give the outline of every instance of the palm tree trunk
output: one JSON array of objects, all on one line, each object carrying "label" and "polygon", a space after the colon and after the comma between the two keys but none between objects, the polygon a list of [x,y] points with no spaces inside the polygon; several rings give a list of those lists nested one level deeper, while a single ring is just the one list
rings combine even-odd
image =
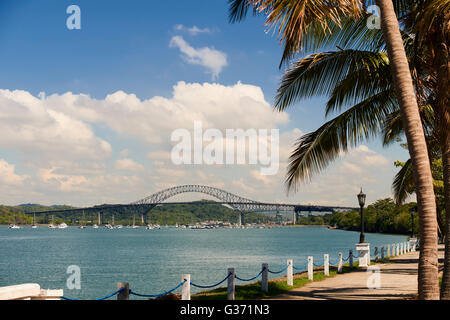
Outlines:
[{"label": "palm tree trunk", "polygon": [[[444,233],[445,252],[444,259],[444,270],[442,280],[441,299],[446,300],[450,300],[450,134],[447,133],[447,141],[446,146],[442,153],[443,153],[443,171],[444,187],[446,218],[446,227]],[[450,124],[450,113],[447,109],[447,120]]]},{"label": "palm tree trunk", "polygon": [[416,189],[419,217],[420,253],[418,271],[418,287],[419,299],[439,299],[437,229],[436,207],[431,170],[425,138],[411,76],[400,32],[397,18],[393,7],[392,0],[375,0],[380,9],[381,17],[381,26],[387,49],[395,87],[411,159]]},{"label": "palm tree trunk", "polygon": [[[446,218],[446,225],[444,229],[445,256],[444,259],[444,271],[442,280],[441,299],[450,300],[450,105],[450,94],[449,90],[450,72],[450,39],[446,38],[443,32],[437,32],[437,38],[435,42],[436,46],[437,88],[437,97],[440,127],[441,145],[443,168],[443,175]],[[442,30],[449,28],[442,22]],[[441,21],[448,21],[448,19],[443,19],[440,16]]]}]

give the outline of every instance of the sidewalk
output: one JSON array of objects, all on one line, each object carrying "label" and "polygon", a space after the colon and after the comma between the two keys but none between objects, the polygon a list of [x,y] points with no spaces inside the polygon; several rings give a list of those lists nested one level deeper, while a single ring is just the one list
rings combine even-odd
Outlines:
[{"label": "sidewalk", "polygon": [[[374,300],[405,299],[416,297],[417,293],[417,271],[419,252],[417,251],[394,257],[392,257],[388,263],[376,264],[380,269],[380,283],[381,287],[378,289],[368,289],[367,284],[367,280],[374,273],[361,270],[338,275],[332,278],[317,282],[312,282],[300,288],[292,290],[285,294],[268,299],[285,300]],[[444,255],[444,246],[439,244],[439,257],[440,271],[442,271],[442,266]]]}]

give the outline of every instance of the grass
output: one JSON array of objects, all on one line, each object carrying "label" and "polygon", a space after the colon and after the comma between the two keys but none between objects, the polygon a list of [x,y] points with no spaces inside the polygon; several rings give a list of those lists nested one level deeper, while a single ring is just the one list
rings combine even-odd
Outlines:
[{"label": "grass", "polygon": [[[261,281],[245,285],[237,285],[235,288],[235,300],[252,300],[275,296],[282,294],[296,288],[299,288],[313,281],[320,281],[337,275],[337,271],[330,269],[330,275],[326,276],[321,272],[315,272],[313,276],[313,280],[308,280],[307,273],[295,274],[293,280],[293,286],[288,286],[286,282],[286,278],[287,277],[269,280],[268,285],[268,292],[266,293],[261,291]],[[191,300],[227,300],[227,288],[218,288],[211,291],[207,291],[192,295]]]}]

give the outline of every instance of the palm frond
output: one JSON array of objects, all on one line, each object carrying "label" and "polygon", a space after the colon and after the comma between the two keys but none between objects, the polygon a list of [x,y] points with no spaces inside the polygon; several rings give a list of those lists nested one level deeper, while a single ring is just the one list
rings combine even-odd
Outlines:
[{"label": "palm frond", "polygon": [[233,23],[241,21],[245,18],[248,12],[249,7],[251,6],[253,1],[249,0],[228,0],[229,6],[228,14],[230,23]]},{"label": "palm frond", "polygon": [[392,144],[392,143],[396,142],[399,137],[404,134],[403,125],[401,117],[400,110],[397,110],[387,116],[382,128],[382,139],[383,146],[387,146]]},{"label": "palm frond", "polygon": [[[379,52],[356,51],[359,53],[354,55],[352,60],[349,64],[349,74],[337,84],[333,84],[333,89],[326,104],[326,116],[335,111],[339,111],[343,108],[356,104],[380,92],[391,89],[392,84],[391,77],[391,71],[388,59],[387,54]],[[392,89],[391,92],[393,93],[392,100],[395,100],[395,93]]]},{"label": "palm frond", "polygon": [[[401,115],[399,110],[397,110],[387,116],[381,130],[382,136],[382,140],[383,146],[388,146],[397,141],[404,133],[403,125]],[[425,106],[420,106],[419,109],[422,123],[426,139],[427,139],[428,144],[429,148],[433,140],[439,139],[433,136],[438,132],[434,129],[439,126],[437,125],[434,110],[430,104]]]},{"label": "palm frond", "polygon": [[292,58],[302,47],[302,43],[304,40],[304,35],[308,32],[308,37],[315,35],[322,37],[327,33],[329,33],[330,23],[339,26],[342,17],[347,16],[358,18],[362,11],[364,1],[360,0],[319,0],[315,1],[307,0],[229,0],[229,18],[230,22],[235,22],[243,20],[246,16],[250,7],[253,7],[254,14],[261,14],[266,16],[266,27],[276,29],[281,42],[284,43],[284,49],[280,65]]},{"label": "palm frond", "polygon": [[355,146],[363,140],[371,138],[376,135],[380,128],[385,117],[393,111],[395,104],[392,100],[392,92],[388,91],[383,91],[365,100],[349,109],[333,119],[327,122],[315,131],[304,135],[297,140],[294,150],[289,158],[288,171],[286,180],[287,190],[296,189],[299,182],[311,179],[314,174],[319,172],[326,168],[330,162],[337,158],[341,152],[346,152],[350,146]]},{"label": "palm frond", "polygon": [[411,159],[408,159],[404,165],[401,169],[396,175],[393,182],[392,187],[394,199],[397,204],[402,204],[406,199],[410,195],[415,191],[415,187],[413,175],[412,164]]},{"label": "palm frond", "polygon": [[[310,55],[296,62],[287,70],[283,76],[275,98],[274,108],[281,111],[285,109],[296,101],[318,95],[331,95],[335,93],[333,97],[337,101],[329,103],[332,105],[339,105],[338,98],[345,95],[342,90],[334,92],[334,88],[340,84],[345,85],[345,80],[350,74],[361,72],[365,73],[358,80],[353,75],[353,82],[361,83],[366,82],[365,89],[370,88],[370,75],[380,73],[383,77],[389,70],[386,55],[383,53],[355,50],[341,50],[337,51],[332,51]],[[390,78],[385,78],[379,76],[375,79],[385,82],[380,90],[386,87]],[[372,94],[378,92],[371,90]]]}]

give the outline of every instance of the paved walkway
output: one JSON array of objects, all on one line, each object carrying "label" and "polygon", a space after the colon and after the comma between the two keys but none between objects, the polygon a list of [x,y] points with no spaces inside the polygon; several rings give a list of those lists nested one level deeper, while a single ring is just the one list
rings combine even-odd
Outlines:
[{"label": "paved walkway", "polygon": [[[366,271],[357,271],[338,275],[332,278],[317,282],[310,283],[298,289],[294,289],[287,293],[270,299],[297,300],[346,300],[350,299],[355,300],[375,300],[406,299],[415,297],[417,294],[417,271],[419,252],[418,251],[391,258],[389,263],[376,264],[380,269],[380,289],[369,289],[367,285],[368,278],[373,274]],[[439,245],[439,253],[440,271],[443,262],[444,252],[444,247]]]}]

